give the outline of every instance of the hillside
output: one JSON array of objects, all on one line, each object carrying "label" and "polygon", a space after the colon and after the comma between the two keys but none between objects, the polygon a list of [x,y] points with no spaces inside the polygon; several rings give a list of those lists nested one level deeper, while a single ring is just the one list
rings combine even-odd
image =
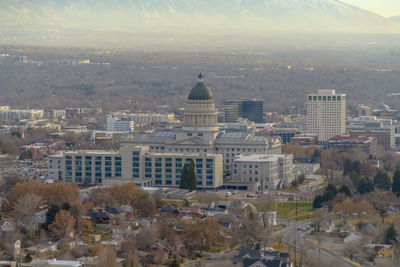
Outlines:
[{"label": "hillside", "polygon": [[0,8],[0,25],[13,28],[46,29],[78,28],[90,30],[153,31],[190,31],[194,29],[202,31],[226,30],[283,31],[334,31],[357,32],[390,32],[398,30],[398,24],[393,21],[359,8],[334,0],[173,0],[39,0],[35,1],[21,0],[2,0]]}]

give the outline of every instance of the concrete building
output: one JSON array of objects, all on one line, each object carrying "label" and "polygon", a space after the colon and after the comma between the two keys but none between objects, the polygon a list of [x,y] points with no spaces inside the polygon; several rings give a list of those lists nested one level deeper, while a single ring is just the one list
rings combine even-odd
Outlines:
[{"label": "concrete building", "polygon": [[372,112],[370,107],[362,104],[361,104],[357,106],[357,110],[359,118],[361,116],[371,116]]},{"label": "concrete building", "polygon": [[49,157],[48,160],[48,170],[49,178],[58,181],[71,182],[83,185],[101,184],[104,179],[118,178],[122,178],[122,160],[119,152],[102,150],[80,150],[76,151],[64,151]]},{"label": "concrete building", "polygon": [[225,122],[237,122],[240,118],[244,119],[248,119],[250,121],[257,123],[264,123],[264,114],[263,101],[252,99],[254,100],[246,99],[239,100],[229,100],[225,101],[225,115],[226,113]]},{"label": "concrete building", "polygon": [[275,189],[287,186],[294,180],[293,163],[293,156],[290,154],[254,154],[247,156],[240,156],[233,160],[233,164],[232,183],[244,183],[248,184],[248,189],[252,190]]},{"label": "concrete building", "polygon": [[136,134],[132,137],[121,139],[121,147],[128,144],[143,145],[149,146],[151,152],[164,153],[200,153],[223,154],[223,160],[224,170],[229,171],[234,158],[242,154],[247,155],[257,153],[281,153],[281,142],[279,137],[255,136],[245,132],[226,132],[220,129],[218,123],[218,112],[215,107],[215,104],[212,92],[204,83],[203,77],[201,74],[197,83],[191,90],[188,97],[183,118],[183,124],[181,128],[170,129],[167,131],[158,131],[148,134]]},{"label": "concrete building", "polygon": [[397,121],[390,119],[380,119],[374,116],[361,116],[361,117],[349,119],[346,126],[347,131],[349,132],[351,136],[357,136],[372,137],[376,139],[376,144],[388,150],[395,148],[395,136]]},{"label": "concrete building", "polygon": [[66,118],[66,110],[60,109],[62,110],[58,110],[55,109],[51,110],[45,110],[44,113],[44,118],[51,120],[55,122],[57,122]]},{"label": "concrete building", "polygon": [[148,146],[139,146],[129,145],[121,148],[121,152],[123,169],[123,177],[129,179],[139,179],[152,180],[153,186],[172,187],[179,187],[182,169],[185,164],[189,164],[192,160],[195,164],[195,172],[197,180],[197,187],[203,189],[208,189],[217,188],[223,185],[222,155],[207,153],[151,153]]},{"label": "concrete building", "polygon": [[118,118],[122,120],[125,120],[132,121],[136,124],[147,125],[155,124],[155,123],[159,124],[163,124],[174,123],[175,121],[175,115],[172,113],[161,114],[157,113],[131,113],[123,111],[119,111],[109,115],[109,116]]},{"label": "concrete building", "polygon": [[372,136],[367,137],[363,136],[355,136],[347,135],[345,136],[337,136],[333,137],[328,140],[328,148],[332,147],[338,149],[342,151],[350,151],[357,148],[362,149],[365,153],[369,154],[371,153],[371,149],[372,147],[376,142],[375,138],[371,137]]},{"label": "concrete building", "polygon": [[38,109],[26,109],[22,110],[18,109],[3,109],[5,110],[0,110],[0,114],[1,120],[6,121],[18,121],[26,119],[29,120],[33,120],[42,119],[44,116],[44,110]]},{"label": "concrete building", "polygon": [[334,136],[342,135],[345,131],[346,99],[346,94],[339,94],[334,90],[319,90],[317,94],[309,94],[307,97],[307,132],[311,134],[318,134],[318,142],[325,143],[330,138]]},{"label": "concrete building", "polygon": [[195,169],[197,181],[197,187],[203,189],[211,189],[221,187],[223,183],[222,156],[218,154],[190,153],[183,154],[173,153],[151,153],[148,146],[139,146],[129,145],[121,148],[121,152],[100,150],[85,150],[61,152],[48,157],[48,176],[55,181],[60,181],[76,183],[81,185],[108,184],[115,179],[117,184],[120,180],[134,182],[138,185],[143,186],[178,187],[180,182],[182,169],[185,164],[190,164],[192,159],[195,164]]},{"label": "concrete building", "polygon": [[125,117],[121,117],[114,115],[109,115],[106,120],[107,130],[107,131],[114,132],[127,132],[132,133],[134,130],[134,125],[135,125],[134,121],[129,118]]},{"label": "concrete building", "polygon": [[289,144],[292,138],[298,134],[300,134],[300,131],[296,128],[269,128],[271,129],[262,130],[258,130],[256,133],[256,135],[262,135],[269,136],[280,137],[282,144]]}]

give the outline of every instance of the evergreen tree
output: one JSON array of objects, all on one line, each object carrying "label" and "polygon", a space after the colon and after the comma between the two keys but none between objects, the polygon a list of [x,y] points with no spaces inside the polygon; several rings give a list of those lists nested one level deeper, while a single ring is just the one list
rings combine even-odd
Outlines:
[{"label": "evergreen tree", "polygon": [[344,167],[343,171],[343,175],[346,175],[352,171],[353,169],[352,163],[350,159],[346,158],[343,163]]},{"label": "evergreen tree", "polygon": [[49,225],[53,223],[57,214],[60,210],[60,207],[58,205],[54,204],[52,204],[48,210],[46,214],[46,221],[44,225],[43,224],[44,229],[48,230]]},{"label": "evergreen tree", "polygon": [[323,199],[322,199],[321,195],[316,195],[313,201],[313,207],[314,209],[321,208],[323,203]]},{"label": "evergreen tree", "polygon": [[196,190],[197,186],[197,180],[195,172],[195,164],[193,160],[192,160],[189,166],[187,176],[188,174],[188,188],[191,192],[192,191]]},{"label": "evergreen tree", "polygon": [[398,196],[396,197],[400,197],[400,170],[396,170],[396,172],[394,173],[392,185],[392,192]]},{"label": "evergreen tree", "polygon": [[341,193],[345,194],[346,196],[351,197],[351,195],[352,195],[350,190],[347,186],[343,185],[342,185],[338,192]]},{"label": "evergreen tree", "polygon": [[385,236],[385,242],[386,244],[390,244],[397,243],[397,232],[394,227],[393,224],[391,224],[386,231]]},{"label": "evergreen tree", "polygon": [[182,169],[180,182],[179,185],[180,190],[181,189],[188,189],[188,165],[186,164],[185,163]]},{"label": "evergreen tree", "polygon": [[368,178],[365,178],[361,179],[357,186],[357,188],[358,192],[362,195],[366,193],[368,193],[374,191],[375,187],[373,182]]},{"label": "evergreen tree", "polygon": [[321,157],[321,153],[319,149],[315,149],[312,156],[311,160],[313,163],[318,162],[320,161]]},{"label": "evergreen tree", "polygon": [[361,177],[360,176],[357,172],[353,171],[352,170],[349,174],[349,177],[352,181],[354,185],[357,185],[360,181]]},{"label": "evergreen tree", "polygon": [[356,160],[357,161],[353,161],[352,164],[352,171],[354,171],[358,174],[360,174],[360,161]]},{"label": "evergreen tree", "polygon": [[386,172],[384,172],[380,170],[379,169],[375,177],[374,178],[374,182],[376,187],[383,190],[390,190],[391,184],[390,178],[389,177]]}]

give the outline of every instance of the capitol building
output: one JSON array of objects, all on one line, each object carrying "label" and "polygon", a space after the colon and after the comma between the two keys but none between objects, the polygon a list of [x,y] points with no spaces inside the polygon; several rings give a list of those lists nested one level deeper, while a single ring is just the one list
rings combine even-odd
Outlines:
[{"label": "capitol building", "polygon": [[129,144],[144,146],[149,146],[150,152],[163,153],[176,153],[219,154],[223,156],[223,171],[230,171],[233,160],[240,155],[263,154],[281,154],[281,140],[277,137],[255,136],[245,132],[226,132],[220,129],[218,122],[218,113],[216,109],[213,94],[210,88],[205,85],[204,78],[201,73],[194,87],[190,90],[185,107],[182,127],[168,131],[158,131],[148,134],[136,134],[130,138],[121,139],[121,146]]},{"label": "capitol building", "polygon": [[[203,76],[199,74],[199,79],[188,95],[182,125],[173,129],[160,129],[148,134],[135,134],[121,139],[119,151],[82,150],[74,151],[61,151],[49,158],[48,162],[50,179],[87,186],[91,185],[115,183],[119,180],[132,181],[141,186],[179,187],[182,169],[185,164],[195,163],[195,169],[197,188],[202,189],[211,189],[234,186],[238,189],[258,190],[263,189],[274,189],[287,185],[293,179],[292,170],[292,156],[281,156],[281,141],[279,137],[255,136],[246,132],[226,132],[218,123],[218,116],[212,92],[204,83]],[[224,184],[223,173],[231,173],[232,180],[230,185]],[[242,158],[247,156],[251,158]]]}]

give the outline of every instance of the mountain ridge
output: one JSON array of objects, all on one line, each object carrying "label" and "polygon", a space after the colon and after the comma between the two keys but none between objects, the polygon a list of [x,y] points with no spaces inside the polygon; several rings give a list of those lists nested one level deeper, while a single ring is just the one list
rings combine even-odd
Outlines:
[{"label": "mountain ridge", "polygon": [[399,26],[391,20],[354,6],[335,0],[216,0],[155,0],[151,2],[142,0],[102,0],[98,1],[88,0],[40,0],[36,1],[16,0],[3,0],[0,9],[0,25],[11,27],[57,27],[117,30],[136,30],[142,28],[202,28],[240,28],[274,30],[285,30],[289,28],[309,31],[319,24],[323,30],[365,31],[370,30],[390,30]]}]

